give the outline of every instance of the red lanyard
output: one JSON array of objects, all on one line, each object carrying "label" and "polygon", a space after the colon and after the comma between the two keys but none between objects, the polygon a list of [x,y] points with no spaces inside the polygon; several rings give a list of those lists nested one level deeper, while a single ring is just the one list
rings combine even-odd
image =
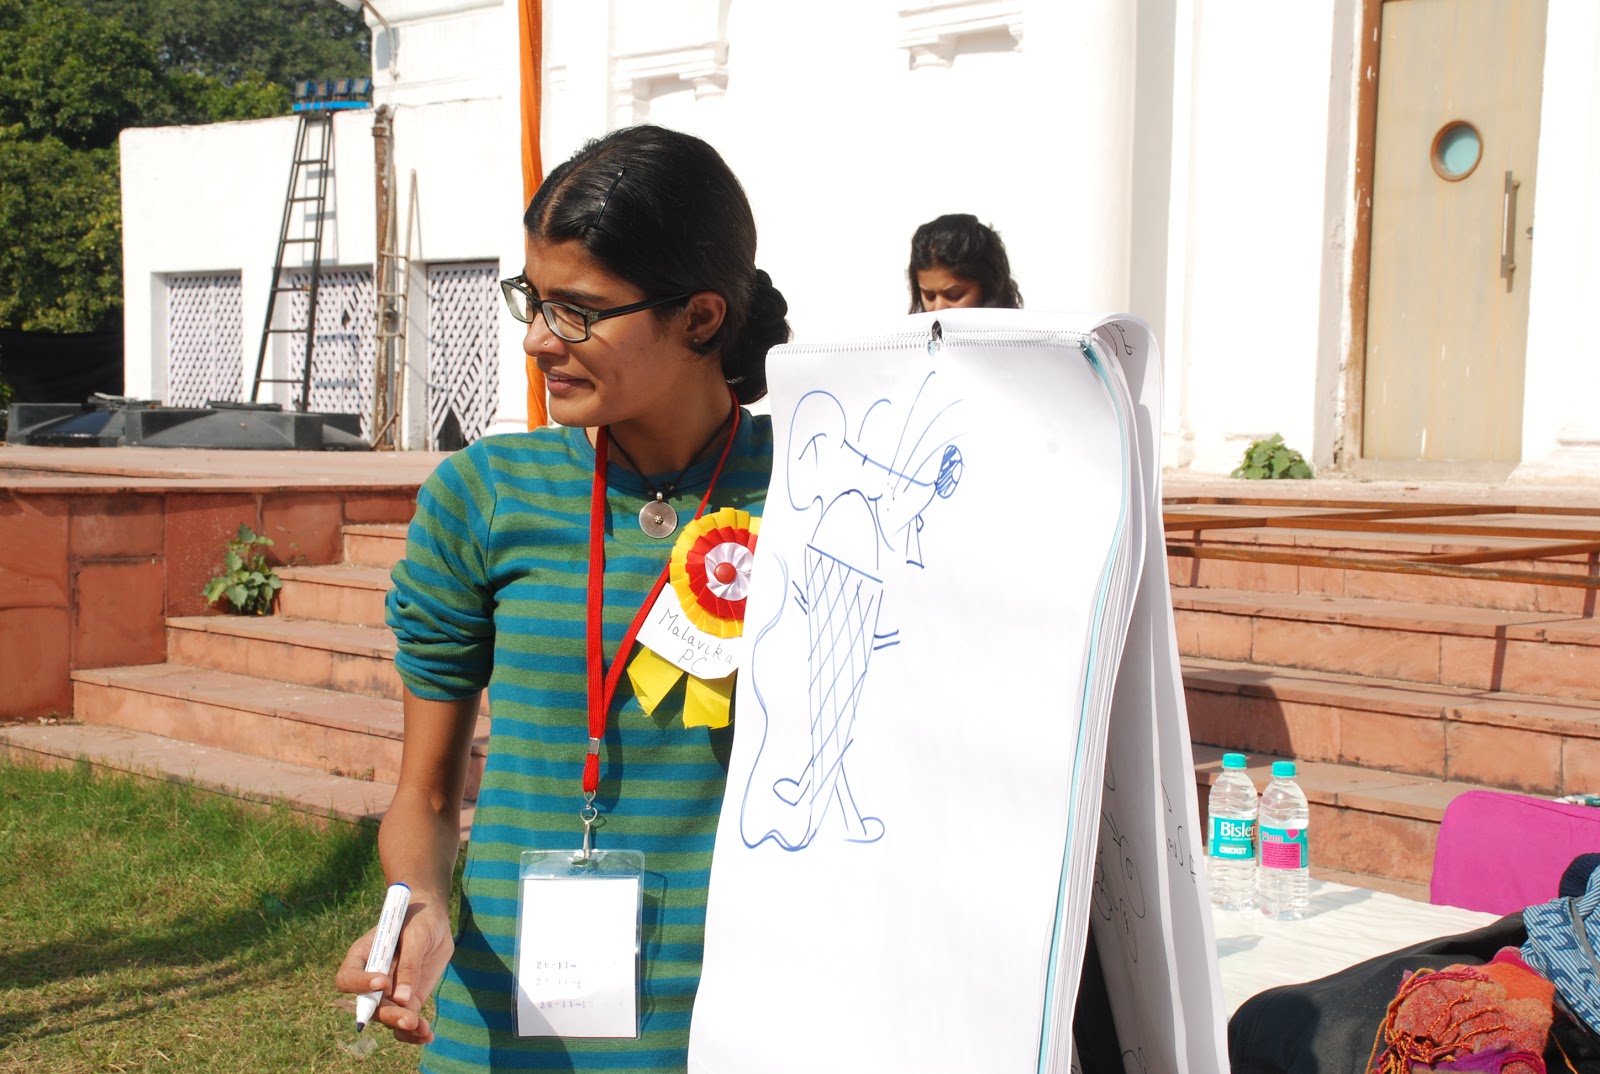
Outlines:
[{"label": "red lanyard", "polygon": [[[586,636],[588,685],[587,693],[589,737],[582,782],[585,798],[591,801],[599,786],[599,748],[605,734],[609,710],[629,654],[644,621],[665,586],[670,570],[670,562],[665,566],[626,632],[609,672],[604,671],[602,627],[604,554],[603,542],[607,508],[606,485],[609,441],[606,428],[597,429],[595,448],[595,465],[591,501]],[[740,417],[738,405],[735,401],[731,431],[694,518],[700,518],[707,506],[737,434]]]}]

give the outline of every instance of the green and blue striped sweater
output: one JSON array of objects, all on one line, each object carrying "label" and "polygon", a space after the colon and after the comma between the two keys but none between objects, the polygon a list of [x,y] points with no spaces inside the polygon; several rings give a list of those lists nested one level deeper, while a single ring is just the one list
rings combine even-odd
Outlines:
[{"label": "green and blue striped sweater", "polygon": [[[624,675],[610,711],[602,762],[596,847],[642,851],[647,872],[642,939],[640,1039],[590,1042],[516,1037],[513,1030],[513,952],[519,858],[523,849],[574,849],[580,840],[581,770],[588,737],[584,638],[589,512],[594,453],[582,430],[556,428],[484,439],[447,459],[421,489],[405,560],[394,569],[387,619],[398,639],[397,668],[407,686],[420,697],[451,700],[488,688],[492,720],[489,753],[467,854],[457,950],[437,992],[436,1041],[424,1050],[420,1069],[436,1074],[494,1071],[583,1071],[680,1072],[685,1069],[690,1016],[701,969],[707,884],[733,729],[683,728],[681,682],[653,715],[645,716]],[[638,475],[612,464],[608,473],[604,626],[608,669],[629,623],[670,556],[673,539],[652,540],[637,525],[646,487]],[[745,414],[709,508],[736,507],[760,515],[772,466],[771,420]],[[716,466],[714,457],[690,470],[672,504],[686,524]]]}]

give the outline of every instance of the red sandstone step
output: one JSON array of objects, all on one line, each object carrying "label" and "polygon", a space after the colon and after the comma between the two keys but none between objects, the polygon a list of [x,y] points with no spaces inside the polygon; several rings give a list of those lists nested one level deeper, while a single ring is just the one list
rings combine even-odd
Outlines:
[{"label": "red sandstone step", "polygon": [[1565,698],[1600,700],[1600,621],[1551,613],[1238,591],[1181,589],[1172,591],[1180,652],[1186,656],[1328,671],[1417,683],[1428,683]]},{"label": "red sandstone step", "polygon": [[[1165,499],[1162,510],[1170,540],[1190,540],[1196,535],[1209,544],[1232,540],[1279,542],[1292,534],[1306,545],[1325,544],[1333,547],[1408,550],[1421,547],[1443,552],[1474,547],[1514,547],[1544,542],[1568,542],[1593,539],[1600,530],[1600,515],[1555,511],[1548,502],[1543,506],[1503,504],[1504,509],[1462,514],[1446,504],[1430,505],[1442,509],[1431,513],[1420,510],[1426,505],[1382,498],[1360,505],[1313,507],[1284,498],[1272,504],[1210,503],[1185,502],[1182,496]],[[1405,511],[1408,517],[1350,521],[1349,512],[1398,511]],[[1189,519],[1222,520],[1223,524],[1193,529],[1183,524]],[[1575,504],[1579,512],[1593,509],[1594,503]],[[1270,525],[1246,525],[1264,519],[1270,520]],[[1533,536],[1505,531],[1527,531]]]},{"label": "red sandstone step", "polygon": [[341,565],[318,567],[278,567],[278,573],[284,582],[277,601],[277,613],[291,618],[312,619],[362,626],[383,627],[385,622],[385,600],[391,585],[389,571],[383,568]]},{"label": "red sandstone step", "polygon": [[[1365,570],[1169,556],[1169,572],[1173,586],[1418,602],[1557,613],[1572,616],[1595,616],[1600,596],[1595,590],[1560,585],[1444,577]],[[1531,538],[1378,535],[1289,529],[1241,529],[1207,531],[1198,543],[1203,547],[1332,556],[1356,556],[1387,559],[1514,549],[1538,543]],[[1600,574],[1593,555],[1571,555],[1544,559],[1510,559],[1472,565],[1478,567],[1589,577]],[[1169,545],[1194,545],[1190,532],[1174,530],[1168,535]],[[1548,523],[1595,529],[1595,520],[1554,519]],[[1535,521],[1532,517],[1515,521],[1519,526]]]},{"label": "red sandstone step", "polygon": [[167,622],[168,658],[171,663],[244,675],[276,682],[397,700],[402,697],[401,682],[392,664],[396,646],[392,633],[381,628],[275,616],[260,617],[214,616],[169,618]]},{"label": "red sandstone step", "polygon": [[[117,726],[204,745],[222,747],[346,776],[392,783],[398,779],[403,731],[401,705],[396,701],[278,683],[219,671],[169,664],[75,672],[75,718],[86,724]],[[468,797],[476,798],[488,739],[488,719],[480,720],[469,771]]]},{"label": "red sandstone step", "polygon": [[[387,807],[395,791],[392,784],[346,778],[304,767],[210,746],[199,745],[123,728],[73,724],[0,726],[0,748],[11,760],[57,767],[85,761],[97,768],[181,782],[257,803],[282,803],[298,811],[322,817],[356,822],[377,820]],[[465,840],[471,824],[472,807],[463,809],[462,836]]]},{"label": "red sandstone step", "polygon": [[[1310,803],[1309,843],[1313,868],[1357,874],[1412,885],[1429,883],[1440,820],[1446,805],[1465,790],[1502,788],[1396,773],[1378,772],[1358,767],[1299,760],[1297,779]],[[1210,786],[1220,774],[1223,749],[1199,744],[1192,746],[1201,817],[1205,817]],[[1287,758],[1251,754],[1248,773],[1260,791],[1269,782],[1271,762]]]},{"label": "red sandstone step", "polygon": [[405,556],[407,527],[402,525],[362,524],[343,526],[343,562],[351,566],[390,569]]},{"label": "red sandstone step", "polygon": [[1280,755],[1556,795],[1600,789],[1600,704],[1310,671],[1192,658],[1184,660],[1184,676],[1192,740],[1223,748]]}]

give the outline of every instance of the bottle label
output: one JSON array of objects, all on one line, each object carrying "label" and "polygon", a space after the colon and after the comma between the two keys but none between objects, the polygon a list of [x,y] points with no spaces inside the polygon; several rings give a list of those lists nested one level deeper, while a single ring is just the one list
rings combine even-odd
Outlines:
[{"label": "bottle label", "polygon": [[1265,868],[1290,869],[1305,868],[1308,864],[1307,830],[1303,828],[1271,828],[1263,825],[1260,829],[1260,865]]},{"label": "bottle label", "polygon": [[1250,860],[1255,857],[1256,821],[1249,819],[1233,819],[1214,816],[1210,818],[1210,837],[1209,841],[1210,855],[1214,858],[1233,860]]}]

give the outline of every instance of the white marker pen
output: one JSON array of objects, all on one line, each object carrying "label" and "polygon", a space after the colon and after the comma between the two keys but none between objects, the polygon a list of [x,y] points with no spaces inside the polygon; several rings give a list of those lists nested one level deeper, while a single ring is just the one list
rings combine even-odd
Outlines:
[{"label": "white marker pen", "polygon": [[[396,883],[389,886],[365,969],[367,973],[389,973],[410,897],[410,889],[405,883]],[[358,1034],[372,1018],[382,998],[381,990],[359,994],[356,1003],[356,1027]]]}]

